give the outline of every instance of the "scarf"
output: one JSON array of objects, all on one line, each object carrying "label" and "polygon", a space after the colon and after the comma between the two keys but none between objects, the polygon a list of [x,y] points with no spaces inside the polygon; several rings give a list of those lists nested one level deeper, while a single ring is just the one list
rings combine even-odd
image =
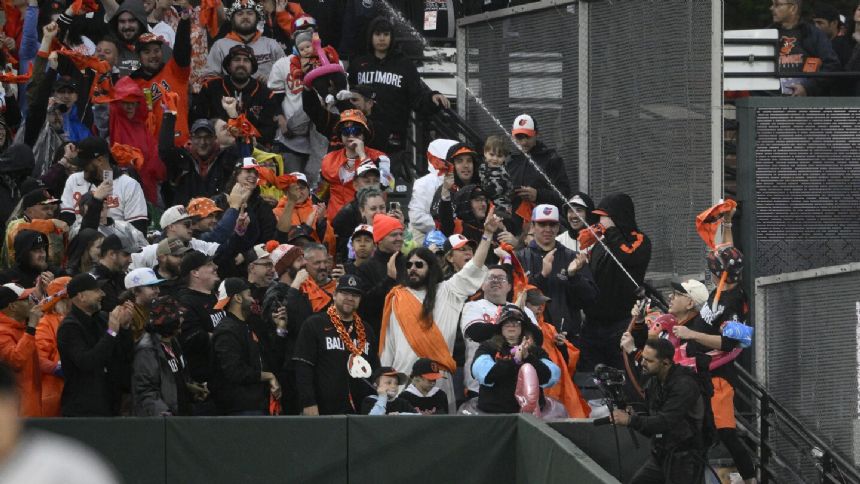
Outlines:
[{"label": "scarf", "polygon": [[313,312],[320,312],[330,303],[332,299],[330,294],[336,286],[336,281],[332,280],[322,288],[316,282],[309,278],[300,286],[300,290],[308,299],[311,305]]},{"label": "scarf", "polygon": [[453,374],[456,370],[456,364],[449,350],[446,342],[441,332],[435,322],[427,320],[421,316],[422,306],[421,301],[404,286],[398,285],[391,290],[386,297],[380,334],[380,344],[379,353],[383,353],[388,326],[393,312],[409,344],[415,353],[420,357],[428,358],[440,364],[448,371]]}]

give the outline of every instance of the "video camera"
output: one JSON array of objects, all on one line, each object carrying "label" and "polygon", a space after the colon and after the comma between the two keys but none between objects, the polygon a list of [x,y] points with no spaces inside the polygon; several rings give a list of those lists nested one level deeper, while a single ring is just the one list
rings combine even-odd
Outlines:
[{"label": "video camera", "polygon": [[[626,381],[626,375],[624,371],[619,369],[602,364],[597,364],[594,370],[593,377],[594,381],[603,394],[611,411],[613,407],[624,410],[628,405],[624,392],[624,385]],[[595,425],[599,425],[609,423],[609,421],[598,423],[604,419],[595,420]]]}]

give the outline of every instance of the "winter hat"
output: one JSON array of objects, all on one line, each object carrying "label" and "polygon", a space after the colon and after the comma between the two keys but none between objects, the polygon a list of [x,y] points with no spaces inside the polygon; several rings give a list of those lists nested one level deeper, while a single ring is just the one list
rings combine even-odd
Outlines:
[{"label": "winter hat", "polygon": [[150,312],[150,319],[144,328],[149,332],[153,332],[165,336],[172,336],[179,330],[181,319],[183,315],[183,307],[171,296],[159,296],[153,303]]},{"label": "winter hat", "polygon": [[295,36],[294,43],[297,47],[303,42],[312,42],[313,36],[313,30],[303,30],[298,32],[297,32]]},{"label": "winter hat", "polygon": [[238,55],[243,55],[249,58],[252,65],[250,74],[253,75],[258,70],[258,62],[253,50],[250,46],[239,44],[230,48],[228,52],[224,57],[222,61],[222,68],[223,72],[228,73],[229,71],[229,66],[232,58]]},{"label": "winter hat", "polygon": [[288,244],[281,244],[271,252],[271,258],[275,265],[275,272],[280,275],[285,273],[299,257],[303,256],[303,249],[300,247]]},{"label": "winter hat", "polygon": [[735,246],[726,246],[710,252],[707,256],[708,267],[710,272],[718,277],[722,276],[723,272],[727,272],[726,282],[733,283],[739,280],[743,267],[743,254]]},{"label": "winter hat", "polygon": [[384,214],[378,213],[373,217],[374,242],[378,243],[392,232],[396,230],[403,230],[403,225],[397,218]]},{"label": "winter hat", "polygon": [[23,229],[14,236],[13,247],[16,255],[16,259],[27,260],[25,256],[29,252],[38,248],[48,248],[48,241],[45,235],[39,232],[27,229]]},{"label": "winter hat", "polygon": [[234,14],[239,11],[249,9],[255,11],[259,19],[264,17],[264,12],[262,3],[258,3],[253,0],[234,0],[230,5],[226,12],[227,18],[231,19]]}]

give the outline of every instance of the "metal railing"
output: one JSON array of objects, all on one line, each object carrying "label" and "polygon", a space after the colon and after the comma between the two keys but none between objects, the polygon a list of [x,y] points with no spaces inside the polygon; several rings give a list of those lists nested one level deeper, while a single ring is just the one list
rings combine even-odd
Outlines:
[{"label": "metal railing", "polygon": [[809,430],[790,412],[781,404],[753,377],[739,365],[735,363],[739,386],[737,394],[752,411],[747,413],[741,412],[738,416],[738,426],[745,430],[758,451],[757,457],[761,483],[787,483],[783,480],[787,475],[800,483],[810,482],[804,477],[803,462],[795,462],[781,454],[775,443],[777,439],[795,449],[807,464],[813,465],[820,483],[825,484],[837,484],[860,483],[860,471],[845,458],[831,448],[820,438]]}]

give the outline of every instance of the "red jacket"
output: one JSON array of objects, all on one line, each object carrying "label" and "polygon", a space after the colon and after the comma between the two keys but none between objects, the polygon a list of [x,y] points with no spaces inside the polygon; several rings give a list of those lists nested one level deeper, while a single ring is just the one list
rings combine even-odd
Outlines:
[{"label": "red jacket", "polygon": [[26,324],[12,319],[0,311],[0,358],[7,363],[15,370],[21,399],[21,417],[42,417],[41,390],[41,369],[35,342],[35,336],[25,331]]}]

